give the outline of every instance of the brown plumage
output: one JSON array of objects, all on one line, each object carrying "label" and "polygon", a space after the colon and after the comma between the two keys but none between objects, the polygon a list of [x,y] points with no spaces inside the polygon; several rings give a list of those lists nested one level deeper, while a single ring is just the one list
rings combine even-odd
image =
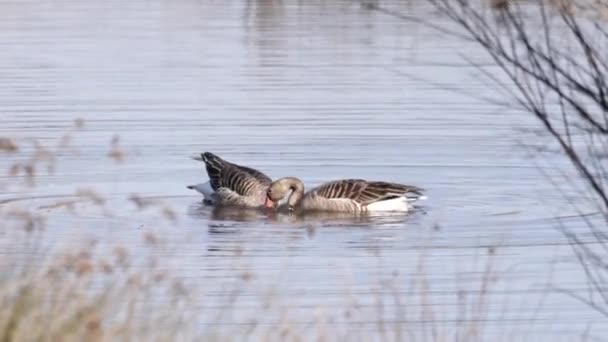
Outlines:
[{"label": "brown plumage", "polygon": [[214,192],[212,202],[219,205],[226,205],[250,207],[258,207],[263,205],[265,200],[265,193],[272,181],[270,178],[258,170],[229,162],[210,152],[204,152],[200,158],[195,159],[204,161],[209,178],[210,185]]},{"label": "brown plumage", "polygon": [[360,179],[344,179],[325,183],[309,192],[325,198],[343,198],[350,199],[362,205],[366,205],[371,203],[403,196],[409,194],[417,196],[421,196],[423,190],[418,187],[393,183],[378,181],[368,181]]},{"label": "brown plumage", "polygon": [[287,177],[274,181],[268,189],[266,205],[275,204],[289,194],[288,207],[293,210],[300,211],[329,211],[357,213],[371,211],[407,211],[409,207],[408,203],[416,200],[422,197],[423,189],[414,186],[378,181],[368,181],[360,179],[349,179],[332,181],[321,185],[304,194],[304,184],[298,178]]}]

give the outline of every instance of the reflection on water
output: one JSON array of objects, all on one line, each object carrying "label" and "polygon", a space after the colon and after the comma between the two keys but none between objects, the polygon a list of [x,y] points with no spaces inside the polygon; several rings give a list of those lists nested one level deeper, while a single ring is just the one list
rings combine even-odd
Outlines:
[{"label": "reflection on water", "polygon": [[[541,336],[574,336],[593,324],[593,333],[607,327],[588,308],[547,289],[556,283],[577,296],[587,296],[585,279],[552,218],[578,214],[563,198],[578,200],[581,193],[565,184],[560,194],[538,171],[539,160],[527,158],[515,143],[542,144],[540,135],[514,135],[537,124],[526,115],[450,92],[438,84],[483,96],[494,93],[458,55],[463,51],[482,64],[488,59],[475,45],[445,37],[422,26],[369,11],[354,1],[155,1],[86,1],[58,3],[44,1],[0,2],[0,77],[0,136],[34,137],[51,144],[72,126],[74,118],[84,118],[85,128],[74,136],[75,148],[62,152],[55,174],[41,170],[32,194],[5,191],[0,196],[0,205],[19,202],[42,208],[75,193],[75,185],[91,186],[106,196],[111,218],[100,210],[88,210],[76,220],[62,209],[46,210],[58,216],[49,221],[50,244],[71,241],[85,232],[116,244],[133,245],[143,227],[158,230],[172,242],[175,270],[196,283],[219,287],[245,269],[263,280],[284,279],[281,289],[304,322],[312,307],[337,308],[336,274],[345,269],[354,281],[348,292],[368,308],[373,308],[376,284],[399,273],[402,285],[425,276],[425,303],[409,302],[407,310],[443,313],[443,322],[455,325],[461,292],[477,291],[485,268],[478,260],[494,245],[492,260],[497,279],[489,296],[485,332],[538,331]],[[412,184],[428,189],[428,203],[409,215],[376,215],[356,218],[330,214],[313,214],[301,217],[202,206],[200,196],[184,187],[208,179],[202,166],[187,156],[209,150],[235,163],[255,167],[272,177],[299,176],[309,188],[332,179],[361,178]],[[133,193],[164,201],[180,214],[176,228],[136,210],[126,199]],[[114,135],[119,134],[125,161],[117,164],[106,158]],[[412,15],[431,16],[425,2],[412,2],[402,10]],[[564,162],[558,158],[546,161],[548,176],[561,176]],[[374,325],[376,316],[366,316],[351,328]],[[0,158],[2,171],[20,159]],[[580,228],[579,220],[564,220],[572,230]],[[224,324],[245,324],[238,315]],[[12,180],[0,174],[0,188]]]},{"label": "reflection on water", "polygon": [[215,207],[202,202],[191,205],[188,211],[188,215],[206,220],[211,220],[210,224],[214,225],[221,221],[250,222],[254,223],[262,221],[283,224],[313,224],[322,226],[325,224],[335,226],[351,226],[372,227],[385,224],[398,223],[404,223],[414,215],[424,214],[424,212],[416,208],[408,212],[364,213],[358,214],[339,212],[331,212],[315,211],[298,214],[294,213],[279,211],[272,211],[265,209],[242,208],[226,206],[221,206]]}]

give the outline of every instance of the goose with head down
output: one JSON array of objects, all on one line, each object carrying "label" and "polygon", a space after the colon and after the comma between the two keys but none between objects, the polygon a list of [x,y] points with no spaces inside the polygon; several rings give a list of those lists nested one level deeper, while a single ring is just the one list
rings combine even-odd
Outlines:
[{"label": "goose with head down", "polygon": [[263,206],[265,202],[267,190],[272,181],[268,176],[258,170],[229,162],[210,152],[205,152],[198,156],[192,158],[204,162],[209,178],[209,182],[187,186],[187,187],[203,194],[205,202],[220,206],[232,206],[253,208]]},{"label": "goose with head down", "polygon": [[291,177],[286,177],[274,181],[268,188],[264,205],[269,208],[276,208],[279,201],[288,196],[286,205],[288,210],[299,212],[317,211],[344,212],[356,214],[370,212],[406,212],[410,210],[412,202],[424,198],[422,189],[414,186],[378,181],[370,181],[359,179],[350,179],[338,180],[325,183],[305,193],[303,182],[297,178]]}]

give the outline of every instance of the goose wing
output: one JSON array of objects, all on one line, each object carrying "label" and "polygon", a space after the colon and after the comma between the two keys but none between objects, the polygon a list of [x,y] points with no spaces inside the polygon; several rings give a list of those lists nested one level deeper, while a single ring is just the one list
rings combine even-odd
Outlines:
[{"label": "goose wing", "polygon": [[316,195],[331,199],[350,199],[362,205],[365,205],[383,200],[399,197],[404,197],[418,196],[422,195],[422,189],[414,186],[404,185],[395,183],[376,181],[368,181],[360,179],[347,179],[343,180],[339,180],[326,183],[310,191]]},{"label": "goose wing", "polygon": [[242,166],[228,162],[210,152],[206,152],[201,155],[202,159],[205,163],[206,168],[210,181],[211,187],[216,191],[222,187],[227,188],[241,195],[246,196],[254,194],[258,191],[260,186],[266,186],[271,183],[271,179],[262,173],[254,169]]},{"label": "goose wing", "polygon": [[268,177],[268,176],[261,172],[255,169],[248,167],[240,165],[235,164],[231,164],[238,168],[248,173],[255,178],[262,184],[266,185],[270,185],[272,182],[271,178]]}]

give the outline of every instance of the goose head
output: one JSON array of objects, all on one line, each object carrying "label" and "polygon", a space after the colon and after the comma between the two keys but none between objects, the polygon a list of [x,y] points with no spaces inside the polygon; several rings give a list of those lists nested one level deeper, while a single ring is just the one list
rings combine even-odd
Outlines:
[{"label": "goose head", "polygon": [[289,209],[295,208],[299,203],[304,193],[304,188],[303,183],[299,179],[292,177],[286,177],[275,181],[270,185],[266,193],[266,198],[264,206],[268,208],[274,208],[278,206],[278,202],[284,199],[289,195],[287,202]]},{"label": "goose head", "polygon": [[277,207],[279,201],[285,198],[290,191],[289,186],[282,182],[273,182],[269,187],[266,193],[266,198],[264,206],[267,208],[273,208]]}]

